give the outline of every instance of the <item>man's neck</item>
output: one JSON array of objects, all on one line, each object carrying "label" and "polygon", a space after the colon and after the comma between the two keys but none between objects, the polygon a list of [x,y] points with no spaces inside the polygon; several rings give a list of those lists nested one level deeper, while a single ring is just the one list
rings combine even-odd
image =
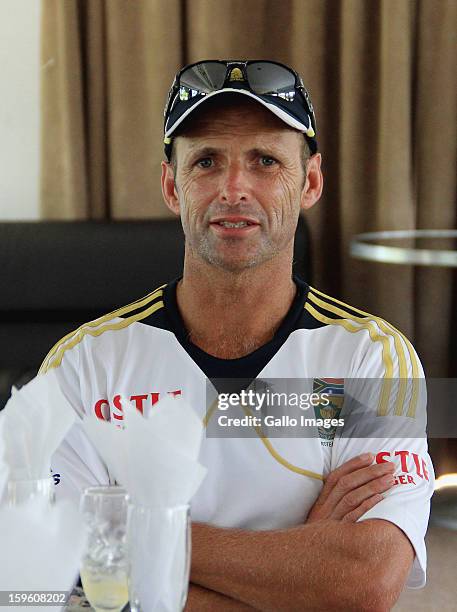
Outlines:
[{"label": "man's neck", "polygon": [[213,356],[226,359],[239,358],[252,352],[272,339],[291,306],[296,293],[296,287],[291,277],[291,265],[285,266],[263,265],[236,274],[205,265],[199,266],[190,266],[185,264],[183,278],[177,288],[177,303],[191,342]]}]

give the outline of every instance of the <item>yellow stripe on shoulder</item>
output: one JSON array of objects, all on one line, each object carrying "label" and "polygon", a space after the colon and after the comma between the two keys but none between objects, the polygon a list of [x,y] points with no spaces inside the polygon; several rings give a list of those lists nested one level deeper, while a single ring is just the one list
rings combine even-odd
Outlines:
[{"label": "yellow stripe on shoulder", "polygon": [[[408,369],[402,339],[407,349],[411,363],[413,383],[413,387],[406,416],[414,417],[418,400],[419,380],[419,365],[413,347],[407,338],[396,328],[381,318],[351,306],[341,301],[331,297],[314,288],[310,287],[308,299],[325,310],[344,319],[330,319],[322,322],[332,324],[341,324],[341,320],[349,320],[358,323],[360,329],[368,329],[371,340],[381,342],[383,351],[383,362],[385,367],[383,391],[382,390],[378,412],[381,416],[387,414],[389,400],[392,390],[393,362],[388,337],[392,337],[399,364],[399,383],[394,415],[402,415],[406,397],[407,389]],[[323,315],[311,307],[313,316],[319,320],[322,320]],[[382,333],[378,333],[374,322]]]},{"label": "yellow stripe on shoulder", "polygon": [[[163,297],[163,288],[167,285],[162,285],[146,296],[118,309],[89,322],[84,324],[75,330],[66,335],[55,344],[49,352],[40,367],[39,374],[44,373],[60,364],[65,351],[77,345],[85,335],[98,336],[109,329],[121,329],[136,321],[140,320],[148,316],[160,308],[164,305],[162,299],[158,302],[155,301]],[[115,319],[132,312],[136,313],[110,326],[105,324]],[[148,306],[153,302],[153,306]]]},{"label": "yellow stripe on shoulder", "polygon": [[353,325],[348,319],[348,317],[337,319],[325,316],[318,311],[310,304],[306,301],[305,308],[315,319],[328,325],[337,325],[342,327],[347,331],[351,333],[356,333],[364,329],[367,330],[372,341],[381,341],[383,361],[385,368],[386,385],[383,385],[381,394],[380,403],[382,406],[387,405],[391,390],[392,383],[393,363],[390,351],[389,342],[387,338],[378,334],[374,326],[367,322],[362,322],[357,325]]}]

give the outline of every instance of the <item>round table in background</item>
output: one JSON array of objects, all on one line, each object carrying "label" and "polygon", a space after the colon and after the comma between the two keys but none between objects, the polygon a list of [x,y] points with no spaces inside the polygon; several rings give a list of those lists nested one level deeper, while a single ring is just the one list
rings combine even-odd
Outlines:
[{"label": "round table in background", "polygon": [[457,249],[443,249],[402,247],[377,244],[377,242],[387,242],[391,240],[440,239],[457,239],[457,230],[397,230],[366,233],[355,235],[350,244],[350,253],[352,257],[365,260],[394,264],[448,267],[457,267]]}]

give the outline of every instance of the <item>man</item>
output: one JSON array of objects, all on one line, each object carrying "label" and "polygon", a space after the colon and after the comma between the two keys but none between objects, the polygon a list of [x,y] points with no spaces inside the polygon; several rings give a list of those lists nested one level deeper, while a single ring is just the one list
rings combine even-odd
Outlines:
[{"label": "man", "polygon": [[[136,302],[84,326],[55,345],[44,362],[42,372],[55,367],[61,387],[79,414],[93,411],[100,418],[122,419],[121,395],[129,397],[141,411],[150,410],[157,397],[148,393],[152,381],[159,393],[185,397],[209,425],[212,415],[204,411],[206,379],[310,379],[336,395],[347,381],[373,379],[383,382],[378,394],[364,382],[354,396],[368,405],[370,436],[356,420],[350,436],[329,435],[321,431],[311,439],[208,437],[203,440],[200,460],[208,469],[208,476],[192,501],[193,545],[188,611],[271,610],[390,610],[405,584],[421,587],[425,581],[425,534],[434,474],[423,437],[391,438],[391,422],[408,423],[423,414],[423,402],[401,380],[424,376],[416,354],[405,337],[386,322],[332,299],[292,276],[293,239],[299,213],[312,207],[320,198],[323,182],[313,109],[300,78],[290,68],[274,62],[229,62],[209,61],[185,67],[174,80],[165,114],[165,150],[168,160],[162,164],[162,191],[168,208],[181,217],[186,240],[183,276]],[[60,489],[70,495],[91,484],[110,482],[110,475],[79,427],[75,426],[56,455],[53,469],[60,474]]]}]

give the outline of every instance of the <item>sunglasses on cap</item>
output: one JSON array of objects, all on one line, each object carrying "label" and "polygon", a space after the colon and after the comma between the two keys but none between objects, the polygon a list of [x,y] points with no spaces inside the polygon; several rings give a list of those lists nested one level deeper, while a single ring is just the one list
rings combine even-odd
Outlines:
[{"label": "sunglasses on cap", "polygon": [[164,112],[164,136],[165,154],[170,160],[172,145],[171,136],[196,108],[209,99],[223,93],[239,93],[255,99],[291,127],[304,133],[312,154],[317,153],[316,124],[313,107],[308,93],[300,76],[292,69],[281,63],[265,60],[237,61],[207,60],[185,66],[176,75],[169,93]]}]

